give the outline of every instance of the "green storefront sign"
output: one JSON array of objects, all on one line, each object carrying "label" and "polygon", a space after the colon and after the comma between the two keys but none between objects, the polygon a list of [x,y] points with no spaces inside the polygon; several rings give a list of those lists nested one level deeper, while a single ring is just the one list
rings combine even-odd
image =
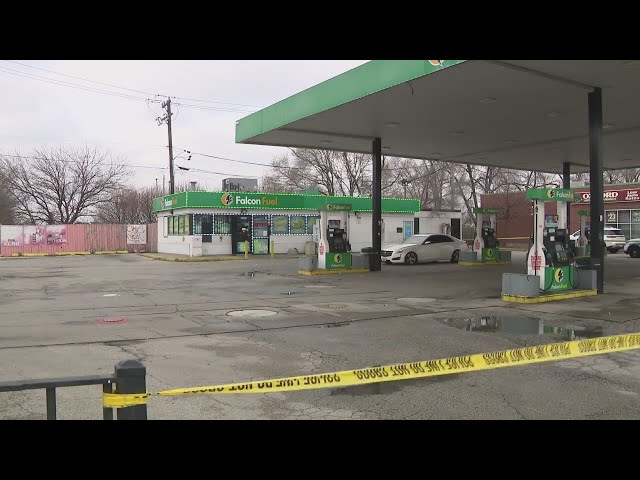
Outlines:
[{"label": "green storefront sign", "polygon": [[[207,208],[259,210],[297,210],[318,211],[322,210],[341,211],[372,211],[372,199],[368,197],[343,197],[316,195],[253,193],[221,192],[181,192],[181,193],[155,198],[153,202],[153,210],[157,212],[182,208]],[[382,198],[382,212],[413,213],[420,211],[420,202],[416,199],[406,199]]]},{"label": "green storefront sign", "polygon": [[327,253],[325,256],[326,264],[325,262],[326,269],[346,269],[351,268],[352,260],[351,253]]},{"label": "green storefront sign", "polygon": [[543,201],[569,202],[574,200],[574,194],[572,190],[568,189],[549,189],[540,188],[534,189],[527,190],[526,194],[526,198],[530,200],[545,200]]},{"label": "green storefront sign", "polygon": [[495,215],[499,214],[499,209],[497,208],[484,208],[478,207],[472,209],[473,213],[480,214]]},{"label": "green storefront sign", "polygon": [[348,204],[327,204],[325,208],[326,210],[331,211],[351,211],[352,209],[352,205]]},{"label": "green storefront sign", "polygon": [[545,267],[544,276],[545,274],[545,291],[551,291],[568,290],[573,289],[573,265],[561,267]]}]

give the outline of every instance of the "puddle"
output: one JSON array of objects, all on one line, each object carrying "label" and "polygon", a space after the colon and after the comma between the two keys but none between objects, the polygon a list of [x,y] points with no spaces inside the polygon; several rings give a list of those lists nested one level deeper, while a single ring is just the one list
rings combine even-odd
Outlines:
[{"label": "puddle", "polygon": [[602,327],[575,327],[571,326],[563,327],[547,323],[541,319],[530,317],[504,316],[488,315],[475,318],[446,319],[442,322],[453,327],[462,329],[466,331],[493,333],[499,333],[523,335],[550,335],[559,340],[570,340],[599,337],[604,335]]},{"label": "puddle", "polygon": [[103,297],[117,297],[120,295],[118,294],[104,294]]},{"label": "puddle", "polygon": [[253,309],[251,310],[241,310],[231,311],[226,314],[228,316],[235,317],[256,318],[263,317],[267,317],[277,315],[277,311]]},{"label": "puddle", "polygon": [[364,396],[386,394],[390,394],[401,390],[410,386],[427,386],[431,384],[453,380],[457,378],[459,374],[446,375],[430,377],[376,383],[337,388],[332,390],[330,395],[335,396],[339,395],[354,396]]}]

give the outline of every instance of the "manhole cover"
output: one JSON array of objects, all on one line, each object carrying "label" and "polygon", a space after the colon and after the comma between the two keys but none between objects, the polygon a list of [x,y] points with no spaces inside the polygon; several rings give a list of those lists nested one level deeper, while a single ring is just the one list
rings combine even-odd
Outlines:
[{"label": "manhole cover", "polygon": [[122,317],[108,317],[98,321],[98,323],[109,324],[113,324],[122,323],[126,322],[126,319]]},{"label": "manhole cover", "polygon": [[429,303],[433,302],[437,300],[436,298],[424,297],[420,297],[416,298],[412,297],[407,297],[403,298],[398,298],[397,301],[401,303],[416,304],[422,304]]},{"label": "manhole cover", "polygon": [[306,285],[305,288],[315,288],[319,289],[326,288],[335,288],[335,285]]},{"label": "manhole cover", "polygon": [[257,310],[241,310],[231,311],[226,314],[227,316],[238,317],[247,317],[252,318],[263,317],[267,317],[277,315],[278,312],[269,310],[261,310],[255,309]]},{"label": "manhole cover", "polygon": [[336,309],[343,308],[347,308],[347,305],[345,304],[329,304],[329,307],[332,308],[338,308]]}]

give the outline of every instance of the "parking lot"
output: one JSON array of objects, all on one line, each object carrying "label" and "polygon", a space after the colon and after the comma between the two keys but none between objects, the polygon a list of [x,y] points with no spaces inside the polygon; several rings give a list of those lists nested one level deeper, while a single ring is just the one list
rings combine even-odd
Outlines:
[{"label": "parking lot", "polygon": [[[505,272],[524,272],[524,254],[514,252],[512,266],[465,267],[448,263],[417,265],[383,265],[382,272],[305,277],[298,275],[296,258],[253,257],[246,261],[189,263],[161,262],[137,255],[23,258],[0,259],[0,380],[112,373],[115,362],[135,357],[146,365],[148,391],[301,375],[493,351],[564,340],[567,330],[579,337],[640,332],[639,295],[640,261],[619,253],[605,258],[605,295],[534,305],[511,304],[500,301],[501,275]],[[270,394],[150,398],[149,419],[625,419],[640,418],[640,350],[565,361],[366,386]],[[58,391],[58,418],[95,419],[102,418],[100,387],[77,387]],[[37,419],[45,417],[44,391],[0,393],[0,419]],[[541,323],[551,332],[541,335],[526,326]]]}]

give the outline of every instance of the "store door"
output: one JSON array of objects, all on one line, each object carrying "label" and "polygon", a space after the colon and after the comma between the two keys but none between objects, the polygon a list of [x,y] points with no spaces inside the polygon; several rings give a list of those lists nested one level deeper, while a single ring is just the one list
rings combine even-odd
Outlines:
[{"label": "store door", "polygon": [[245,241],[248,242],[248,252],[252,254],[251,243],[251,218],[250,214],[245,216],[231,216],[232,242],[232,254],[243,254],[245,250]]},{"label": "store door", "polygon": [[262,254],[270,254],[269,223],[269,215],[254,215],[253,218],[252,245],[252,252],[257,255]]},{"label": "store door", "polygon": [[452,218],[451,220],[451,224],[450,235],[456,238],[461,239],[461,220],[457,218]]}]

